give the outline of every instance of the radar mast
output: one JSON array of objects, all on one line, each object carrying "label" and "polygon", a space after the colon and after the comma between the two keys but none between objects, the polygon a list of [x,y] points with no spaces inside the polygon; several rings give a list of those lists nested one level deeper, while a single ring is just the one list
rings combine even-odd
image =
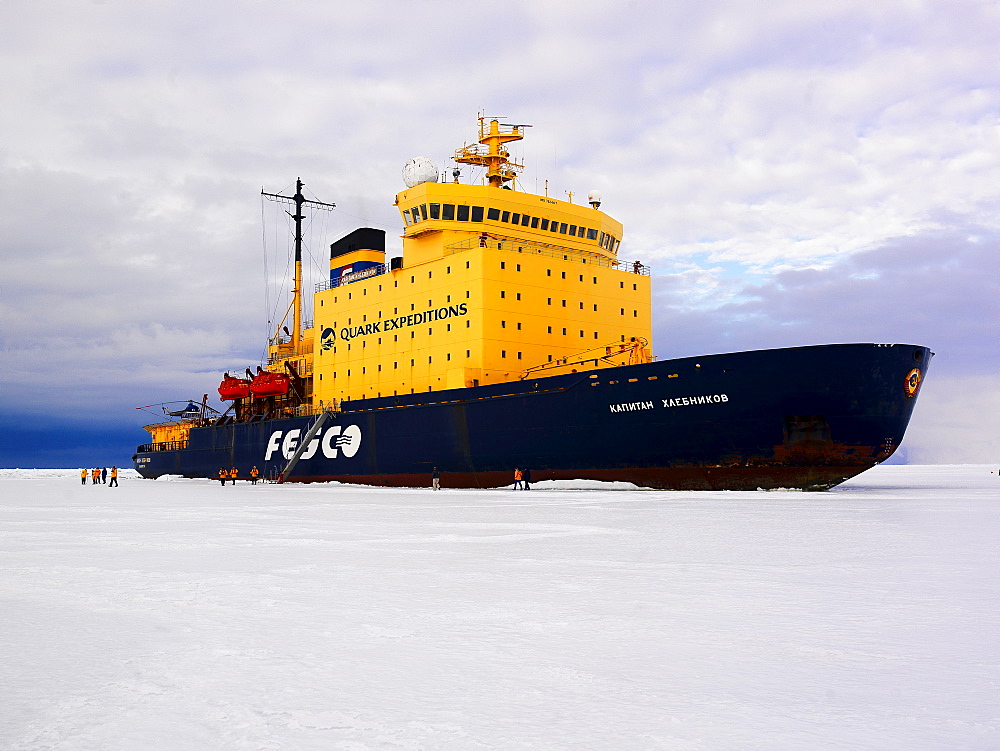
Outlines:
[{"label": "radar mast", "polygon": [[509,152],[501,146],[507,143],[524,139],[524,129],[532,126],[521,124],[502,124],[495,118],[488,119],[483,115],[479,115],[479,140],[477,144],[465,145],[455,151],[454,160],[459,163],[483,166],[487,169],[487,179],[490,186],[499,188],[516,177],[517,172],[523,169],[523,165],[509,161]]}]

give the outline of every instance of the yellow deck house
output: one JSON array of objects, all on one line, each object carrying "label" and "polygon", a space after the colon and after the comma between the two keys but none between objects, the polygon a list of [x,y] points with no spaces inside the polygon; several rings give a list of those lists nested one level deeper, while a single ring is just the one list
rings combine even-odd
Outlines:
[{"label": "yellow deck house", "polygon": [[370,229],[357,230],[331,246],[331,284],[314,295],[316,347],[312,371],[313,404],[476,386],[530,377],[535,373],[551,375],[647,361],[651,327],[649,276],[644,266],[619,264],[617,257],[623,226],[599,209],[599,199],[584,206],[509,189],[506,184],[515,172],[501,144],[523,137],[523,126],[502,126],[495,120],[481,123],[480,144],[458,150],[456,160],[487,166],[486,185],[420,181],[395,197],[404,226],[402,258],[386,264],[383,233]]}]

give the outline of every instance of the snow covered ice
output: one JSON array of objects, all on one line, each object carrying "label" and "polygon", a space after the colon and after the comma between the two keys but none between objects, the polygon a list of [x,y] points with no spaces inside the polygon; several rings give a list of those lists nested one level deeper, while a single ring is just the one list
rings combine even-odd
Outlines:
[{"label": "snow covered ice", "polygon": [[1000,480],[994,466],[881,466],[830,492],[669,492],[535,485],[530,492],[368,488],[338,485],[228,486],[192,480],[145,481],[125,472],[119,489],[79,484],[78,471],[0,470],[2,617],[0,621],[0,747],[7,749],[383,749],[463,751],[481,749],[1000,749]]}]

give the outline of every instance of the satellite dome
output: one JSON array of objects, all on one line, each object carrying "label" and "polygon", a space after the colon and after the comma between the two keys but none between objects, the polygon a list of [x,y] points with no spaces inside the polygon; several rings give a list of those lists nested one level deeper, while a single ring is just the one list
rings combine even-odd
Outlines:
[{"label": "satellite dome", "polygon": [[437,166],[429,158],[422,156],[418,156],[409,160],[403,167],[402,174],[405,185],[410,188],[425,182],[437,182],[439,179],[439,172]]}]

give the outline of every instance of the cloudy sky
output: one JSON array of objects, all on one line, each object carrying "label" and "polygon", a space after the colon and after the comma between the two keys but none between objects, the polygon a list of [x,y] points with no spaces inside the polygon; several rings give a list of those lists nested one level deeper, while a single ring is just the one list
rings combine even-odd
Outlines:
[{"label": "cloudy sky", "polygon": [[996,1],[686,2],[398,2],[197,2],[5,0],[0,8],[0,285],[1,466],[50,466],[126,462],[150,417],[134,407],[213,392],[221,371],[259,361],[269,318],[288,301],[276,279],[284,272],[286,233],[278,206],[261,202],[259,191],[287,191],[301,175],[310,195],[339,207],[316,217],[309,229],[309,267],[324,269],[327,244],[360,224],[400,231],[392,202],[405,160],[422,153],[444,166],[455,147],[473,139],[479,110],[534,125],[516,153],[527,164],[521,186],[561,197],[601,189],[606,210],[626,225],[621,255],[651,264],[655,277],[655,352],[659,357],[849,340],[925,344],[937,352],[904,447],[910,462],[1000,461],[1000,289],[996,260],[1000,246],[1000,8]]}]

